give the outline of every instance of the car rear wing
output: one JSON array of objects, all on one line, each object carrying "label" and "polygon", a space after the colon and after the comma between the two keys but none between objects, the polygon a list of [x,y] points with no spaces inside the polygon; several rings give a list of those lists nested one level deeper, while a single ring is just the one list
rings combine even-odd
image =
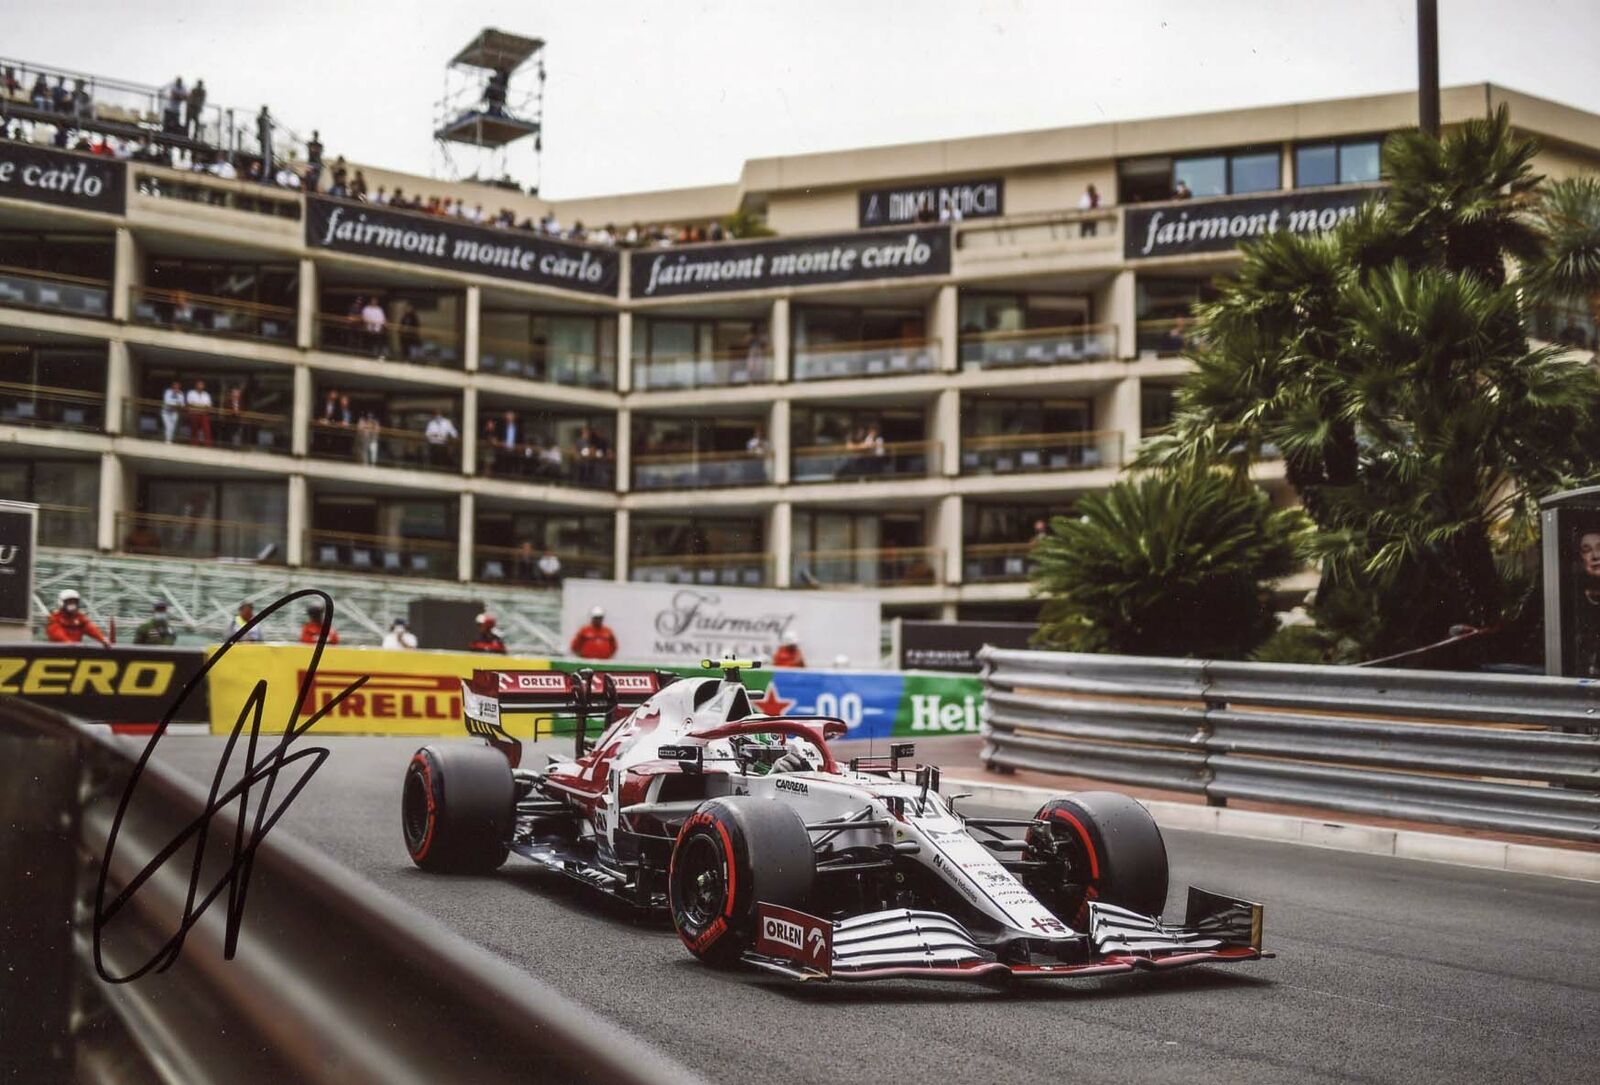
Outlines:
[{"label": "car rear wing", "polygon": [[603,727],[609,725],[618,709],[633,709],[678,677],[663,671],[601,671],[585,668],[570,673],[553,670],[475,670],[469,680],[462,680],[464,722],[468,733],[484,738],[506,755],[514,767],[520,763],[521,743],[505,731],[500,719],[505,712],[531,712],[575,720],[575,754],[580,757],[587,751],[587,729],[590,717],[599,714]]}]

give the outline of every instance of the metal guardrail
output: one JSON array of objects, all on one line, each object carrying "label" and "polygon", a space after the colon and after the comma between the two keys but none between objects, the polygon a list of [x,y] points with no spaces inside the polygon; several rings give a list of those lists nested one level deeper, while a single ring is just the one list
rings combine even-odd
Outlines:
[{"label": "metal guardrail", "polygon": [[984,763],[997,770],[1037,770],[1200,794],[1212,805],[1243,799],[1600,842],[1600,684],[1561,678],[1342,667],[1224,662],[988,649],[979,654],[984,666]]},{"label": "metal guardrail", "polygon": [[[97,877],[111,825],[138,752],[105,732],[13,698],[0,698],[0,776],[11,838],[29,846],[0,850],[0,897],[13,921],[0,992],[13,1042],[0,1051],[0,1078],[35,1081],[331,1082],[566,1081],[641,1083],[699,1081],[667,1057],[280,830],[262,839],[255,855],[235,958],[224,958],[226,892],[190,929],[172,966],[117,985],[100,980],[93,963],[91,933]],[[105,899],[111,900],[161,848],[199,818],[207,802],[200,786],[150,761],[119,831]],[[193,851],[185,846],[163,865],[104,929],[103,960],[112,975],[126,975],[158,952],[184,915]],[[202,894],[225,877],[232,862],[237,803],[215,817],[198,884]]]}]

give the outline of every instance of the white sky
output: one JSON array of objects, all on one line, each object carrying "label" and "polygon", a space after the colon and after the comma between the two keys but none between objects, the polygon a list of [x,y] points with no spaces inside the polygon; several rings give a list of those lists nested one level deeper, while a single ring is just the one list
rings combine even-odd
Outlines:
[{"label": "white sky", "polygon": [[[1414,0],[637,0],[46,0],[0,0],[5,56],[153,84],[204,76],[213,102],[255,111],[264,101],[285,124],[305,134],[318,127],[330,155],[425,174],[438,172],[430,127],[448,59],[484,25],[546,39],[548,75],[543,195],[558,198],[736,181],[745,158],[1412,89],[1416,78]],[[1490,81],[1600,113],[1600,0],[1440,0],[1442,82]],[[531,151],[511,157],[513,173],[531,182]]]}]

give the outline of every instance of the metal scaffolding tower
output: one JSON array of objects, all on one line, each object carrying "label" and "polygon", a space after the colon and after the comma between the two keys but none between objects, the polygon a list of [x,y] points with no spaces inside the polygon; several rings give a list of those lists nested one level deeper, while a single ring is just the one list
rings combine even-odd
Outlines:
[{"label": "metal scaffolding tower", "polygon": [[543,41],[486,28],[454,56],[446,68],[444,91],[438,105],[433,131],[442,169],[452,179],[472,179],[518,189],[524,187],[511,176],[509,148],[531,137],[533,154],[531,192],[537,193],[540,178],[544,84]]}]

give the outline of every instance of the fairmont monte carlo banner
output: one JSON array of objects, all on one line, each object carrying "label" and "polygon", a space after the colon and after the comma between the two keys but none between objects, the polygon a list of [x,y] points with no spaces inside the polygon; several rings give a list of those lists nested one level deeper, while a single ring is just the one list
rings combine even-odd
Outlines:
[{"label": "fairmont monte carlo banner", "polygon": [[1222,251],[1281,230],[1302,235],[1320,233],[1355,215],[1362,204],[1381,195],[1381,187],[1279,193],[1260,197],[1199,199],[1142,207],[1135,205],[1127,208],[1123,257],[1130,259]]},{"label": "fairmont monte carlo banner", "polygon": [[766,239],[760,241],[640,250],[631,253],[631,297],[637,299],[793,286],[948,274],[951,264],[951,233],[947,226],[927,226],[908,229],[889,229],[848,234]]},{"label": "fairmont monte carlo banner", "polygon": [[18,142],[0,141],[0,196],[118,215],[125,214],[127,203],[126,164],[107,157],[54,150]]},{"label": "fairmont monte carlo banner", "polygon": [[444,218],[386,210],[364,204],[306,196],[306,243],[310,247],[429,266],[612,297],[616,297],[620,279],[620,258],[616,251],[563,242],[523,229],[484,227]]}]

